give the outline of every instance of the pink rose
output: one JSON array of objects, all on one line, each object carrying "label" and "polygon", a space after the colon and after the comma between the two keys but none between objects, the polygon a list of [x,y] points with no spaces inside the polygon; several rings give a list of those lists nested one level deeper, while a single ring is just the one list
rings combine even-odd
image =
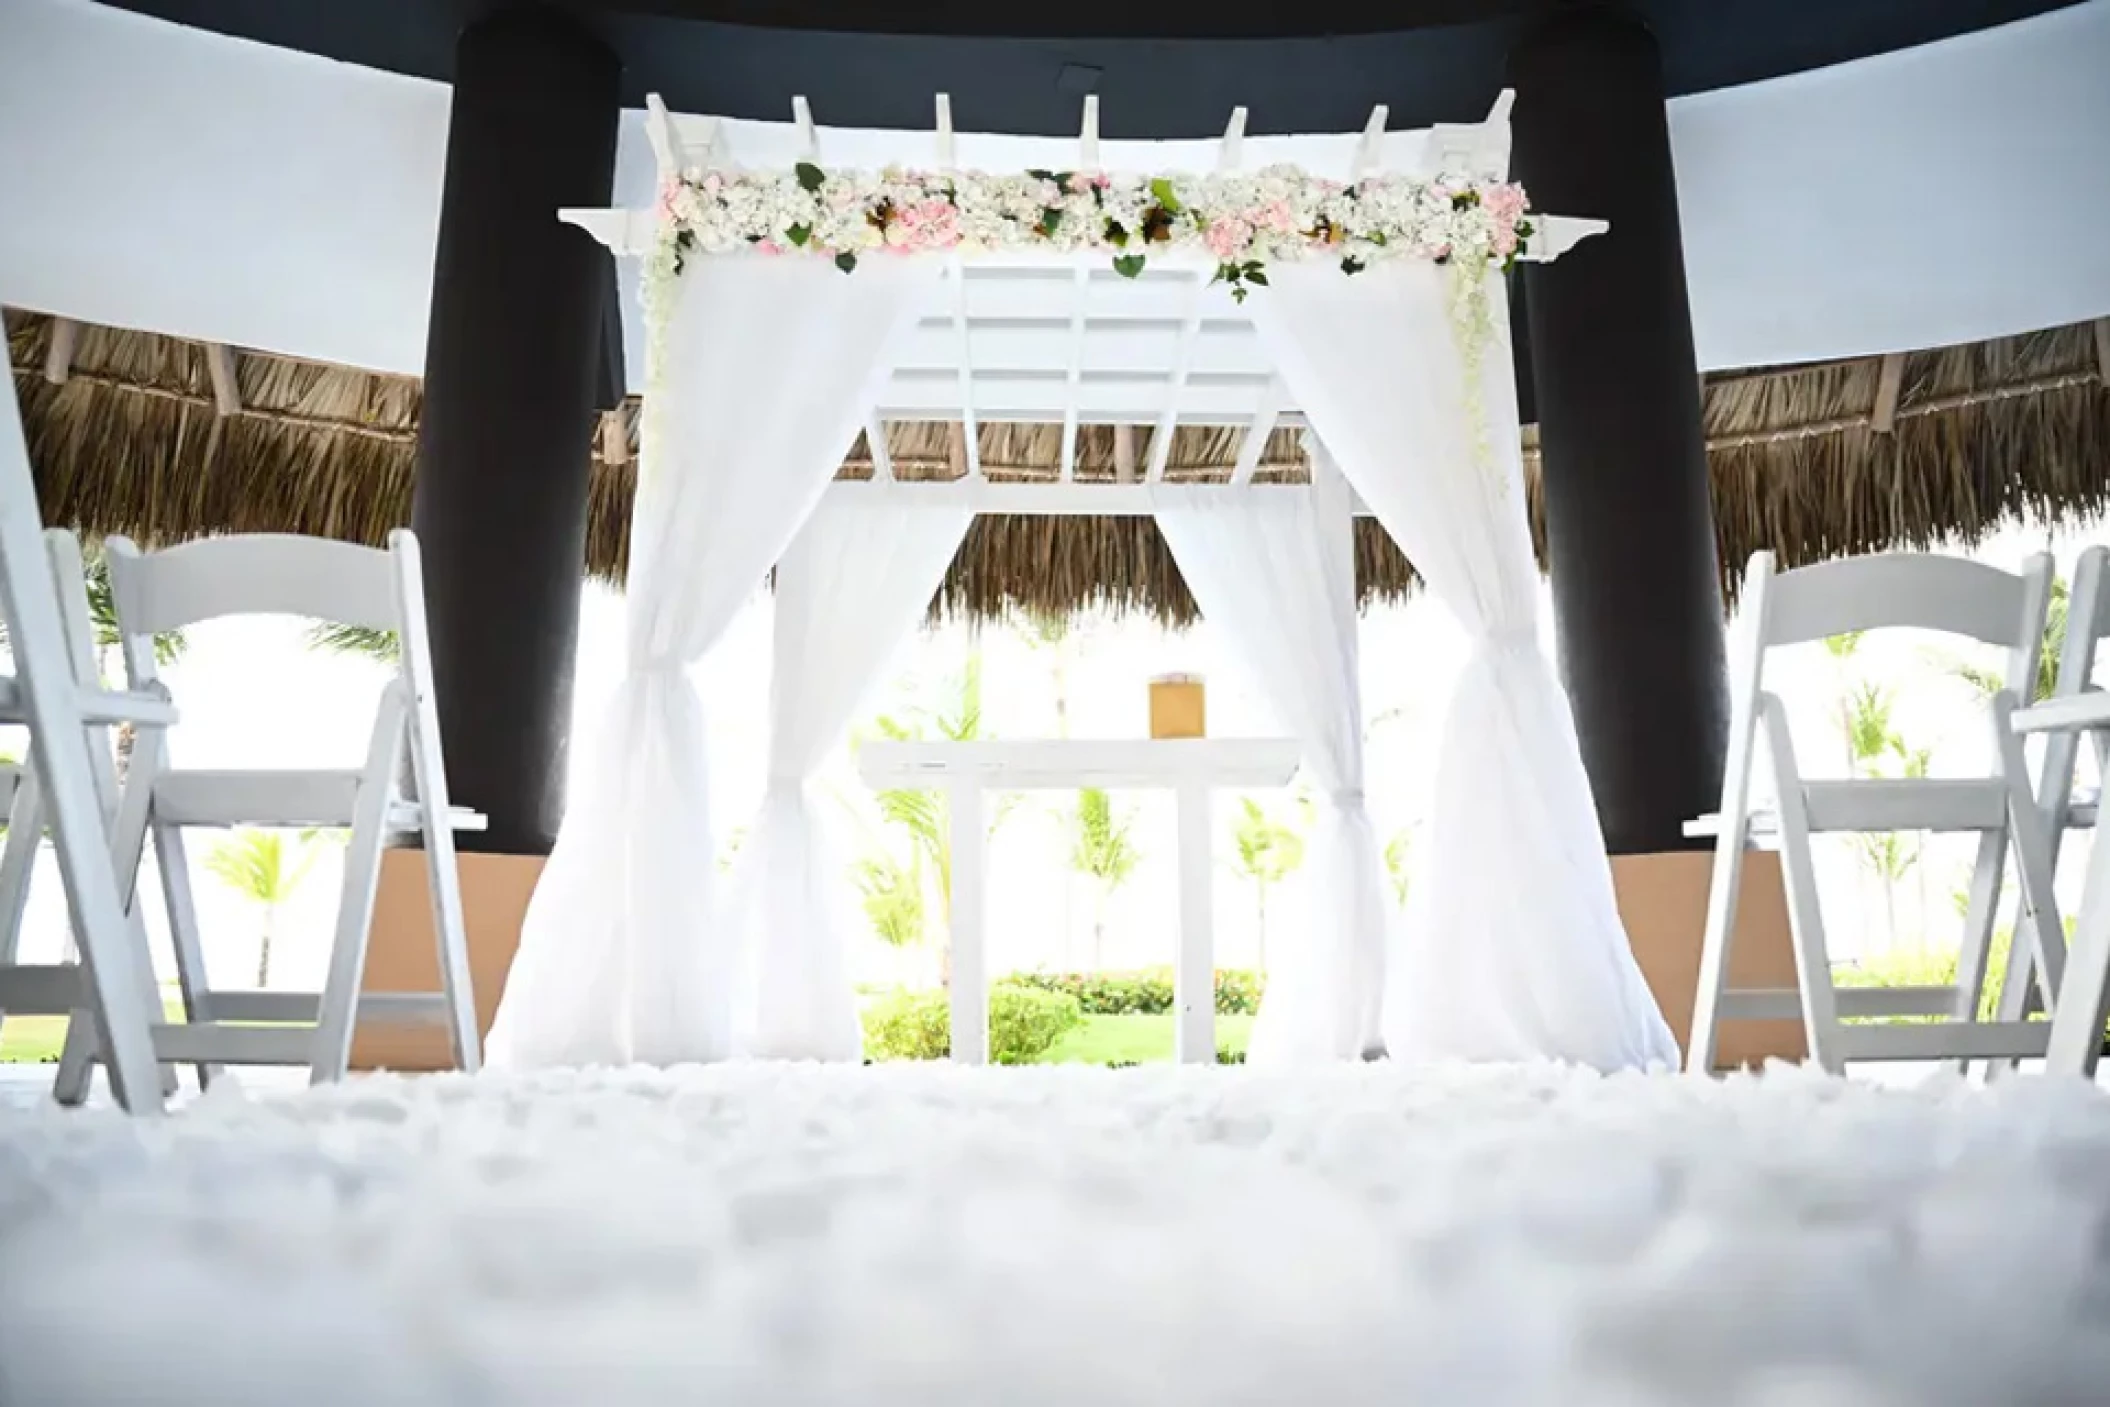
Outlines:
[{"label": "pink rose", "polygon": [[1245,220],[1237,217],[1229,217],[1210,223],[1204,234],[1204,245],[1222,262],[1234,262],[1246,251],[1252,240],[1253,229]]},{"label": "pink rose", "polygon": [[1489,187],[1482,194],[1482,203],[1499,224],[1512,224],[1525,213],[1527,202],[1526,195],[1522,187],[1514,184],[1502,184]]},{"label": "pink rose", "polygon": [[756,252],[766,255],[779,255],[785,252],[783,247],[773,240],[764,239],[754,243],[753,248]]}]

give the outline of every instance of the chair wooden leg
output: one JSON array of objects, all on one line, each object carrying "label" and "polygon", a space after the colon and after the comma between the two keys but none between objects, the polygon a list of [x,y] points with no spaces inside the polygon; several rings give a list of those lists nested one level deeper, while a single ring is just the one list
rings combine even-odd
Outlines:
[{"label": "chair wooden leg", "polygon": [[379,878],[380,863],[389,807],[395,791],[393,771],[401,754],[405,717],[398,689],[393,688],[384,696],[363,779],[356,796],[350,839],[346,848],[338,915],[327,978],[320,1003],[310,1075],[312,1085],[339,1081],[347,1075]]},{"label": "chair wooden leg", "polygon": [[[1990,953],[2002,887],[2007,845],[2004,833],[1988,832],[1981,835],[1971,881],[1957,970],[1956,1003],[1951,1016],[1958,1021],[1975,1021],[1981,1005],[1990,962]],[[2007,981],[2013,981],[2019,946],[2011,948]],[[1968,1060],[1945,1062],[1954,1074],[1968,1071]]]},{"label": "chair wooden leg", "polygon": [[1727,986],[1728,966],[1733,946],[1748,828],[1748,779],[1735,783],[1724,801],[1712,873],[1697,988],[1686,1056],[1687,1073],[1711,1075],[1717,1054],[1720,1009]]},{"label": "chair wooden leg", "polygon": [[2099,833],[2093,844],[2064,981],[2053,1009],[2046,1059],[2047,1073],[2094,1078],[2103,1046],[2106,1021],[2110,1021],[2110,847]]},{"label": "chair wooden leg", "polygon": [[1809,1057],[1831,1074],[1844,1074],[1843,1042],[1823,925],[1805,802],[1785,713],[1778,700],[1768,694],[1761,704],[1768,751],[1776,780],[1783,871]]},{"label": "chair wooden leg", "polygon": [[[186,846],[179,826],[154,824],[152,830],[186,1022],[206,1022],[216,1018],[191,882]],[[201,1063],[196,1068],[202,1089],[225,1072],[219,1063]]]},{"label": "chair wooden leg", "polygon": [[438,770],[437,749],[414,722],[411,731],[414,768],[424,820],[423,836],[441,982],[447,1006],[447,1022],[456,1068],[468,1074],[480,1071],[481,1050],[457,854],[452,831],[447,822],[444,777]]}]

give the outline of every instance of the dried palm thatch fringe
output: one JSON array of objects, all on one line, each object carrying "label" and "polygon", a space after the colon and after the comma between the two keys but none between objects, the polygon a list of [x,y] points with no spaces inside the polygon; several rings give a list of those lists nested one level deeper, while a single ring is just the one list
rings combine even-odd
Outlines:
[{"label": "dried palm thatch fringe", "polygon": [[[2024,514],[2056,522],[2096,515],[2110,502],[2110,398],[2088,324],[1905,356],[1893,431],[1873,430],[1880,358],[1711,376],[1704,406],[1724,586],[1732,591],[1751,552],[1769,547],[1790,567],[1853,552],[1977,539]],[[376,544],[409,517],[421,389],[417,381],[245,351],[236,355],[242,408],[219,414],[203,348],[174,338],[82,326],[63,385],[44,377],[51,319],[8,311],[9,348],[46,518],[94,536],[122,532],[151,544],[234,531],[295,531]],[[981,618],[1102,608],[1186,624],[1196,608],[1153,522],[1143,519],[985,517],[977,521],[933,604],[933,612]],[[611,463],[608,438],[582,426],[579,454],[590,461],[589,574],[618,583],[626,571],[636,448]],[[1060,427],[998,423],[981,427],[981,461],[992,480],[1046,482],[1060,478]],[[1411,565],[1374,521],[1360,520],[1356,532],[1357,587],[1364,602],[1402,598],[1417,586]],[[889,424],[888,454],[898,479],[945,480],[959,473],[944,423]],[[1182,427],[1167,458],[1169,481],[1224,482],[1243,439],[1240,429]],[[1080,482],[1116,481],[1113,427],[1080,427],[1074,476]],[[1272,435],[1256,478],[1301,482],[1309,471],[1296,430]],[[1535,538],[1544,550],[1535,437],[1526,426],[1526,471]],[[847,457],[841,477],[866,480],[875,470],[862,436]],[[1139,428],[1135,455],[1147,460],[1149,429]]]}]

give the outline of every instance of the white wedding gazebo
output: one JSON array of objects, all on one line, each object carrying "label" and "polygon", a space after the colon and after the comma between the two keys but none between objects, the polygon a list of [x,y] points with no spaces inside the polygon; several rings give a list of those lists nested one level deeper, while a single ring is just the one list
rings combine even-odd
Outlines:
[{"label": "white wedding gazebo", "polygon": [[[535,897],[489,1045],[493,1065],[664,1064],[741,1055],[856,1060],[862,1043],[845,964],[844,867],[823,853],[810,781],[895,645],[915,626],[975,514],[1153,514],[1198,602],[1268,693],[1323,804],[1310,851],[1315,901],[1309,932],[1281,953],[1252,1047],[1255,1063],[1358,1058],[1381,1044],[1396,1058],[1567,1059],[1605,1069],[1676,1062],[1675,1046],[1628,949],[1566,699],[1540,643],[1502,273],[1513,259],[1551,259],[1603,225],[1536,215],[1507,177],[1508,94],[1484,123],[1388,133],[1382,107],[1360,135],[1246,138],[1241,108],[1220,142],[1100,142],[1093,98],[1078,141],[954,133],[943,96],[932,133],[818,132],[800,99],[791,125],[650,114],[661,192],[655,209],[562,212],[620,254],[644,258],[649,345],[629,583],[627,671]],[[1377,847],[1364,800],[1350,519],[1375,515],[1475,643],[1445,725],[1426,869],[1406,934],[1389,953]],[[703,705],[687,675],[771,568],[778,572],[768,791],[724,905],[713,892]],[[1062,424],[1061,482],[993,483],[980,466],[977,427],[995,420]],[[886,461],[886,422],[956,419],[966,463],[949,483],[897,482]],[[1173,428],[1184,422],[1246,427],[1233,482],[1204,488],[1164,482]],[[1121,483],[1074,482],[1079,426],[1151,427]],[[1269,434],[1302,426],[1315,466],[1308,485],[1253,482]],[[981,1052],[981,972],[973,960],[955,995],[955,1053]],[[1182,1005],[1207,1007],[1206,910],[1181,941]],[[871,482],[832,482],[860,430],[873,449]],[[967,757],[947,778],[957,798],[1007,761]],[[1122,775],[1180,775],[1190,796],[1213,777],[1152,764]],[[894,761],[946,773],[943,757]]]}]

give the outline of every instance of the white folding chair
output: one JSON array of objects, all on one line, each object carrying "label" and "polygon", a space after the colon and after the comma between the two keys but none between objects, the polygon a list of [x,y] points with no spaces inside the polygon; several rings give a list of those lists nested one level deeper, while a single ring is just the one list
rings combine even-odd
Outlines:
[{"label": "white folding chair", "polygon": [[[105,544],[127,673],[135,689],[160,689],[153,646],[155,635],[232,615],[292,615],[398,634],[399,670],[383,691],[363,768],[334,770],[183,770],[172,767],[162,738],[142,738],[135,749],[118,826],[118,842],[135,867],[151,835],[166,903],[187,1021],[155,1029],[159,1057],[194,1063],[208,1082],[221,1064],[305,1065],[316,1084],[344,1077],[358,1019],[445,1026],[458,1068],[474,1072],[481,1059],[452,831],[481,829],[485,818],[449,804],[434,701],[419,552],[414,534],[398,530],[385,551],[323,539],[280,535],[235,536],[196,542],[145,555],[122,537]],[[209,982],[191,889],[184,830],[244,826],[351,829],[327,979],[321,994],[215,989]],[[360,993],[383,848],[390,834],[419,835],[427,860],[442,988],[440,993]],[[91,1051],[69,1045],[60,1080],[76,1083]],[[411,791],[398,786],[407,762]]]},{"label": "white folding chair", "polygon": [[[37,854],[48,817],[44,788],[33,764],[19,769],[4,846],[0,844],[0,955],[17,953]],[[76,679],[102,685],[87,585],[87,572],[79,541],[70,530],[50,529],[44,534],[53,583],[59,601],[62,631]],[[120,801],[111,730],[106,724],[87,724],[93,782],[105,825],[114,828]],[[131,948],[139,954],[150,955],[149,939],[137,899],[135,867],[114,834],[111,841],[119,897],[125,908]],[[159,1021],[163,1005],[149,955],[138,967],[149,1021]],[[77,1102],[89,1092],[85,1079],[70,1083],[61,1078],[53,1091],[62,1102]],[[178,1088],[173,1065],[163,1063],[161,1082],[164,1095],[173,1095]],[[68,1032],[78,1035],[85,1049],[87,1022]],[[78,961],[79,943],[75,934],[68,959]]]},{"label": "white folding chair", "polygon": [[[2097,545],[2082,552],[2072,580],[2058,676],[2051,700],[2017,712],[2012,723],[2019,735],[2045,735],[2039,798],[2055,870],[2068,830],[2096,830],[2101,796],[2076,798],[2074,790],[2079,747],[2084,735],[2094,747],[2099,779],[2110,776],[2110,696],[2091,682],[2099,643],[2110,626],[2110,549]],[[2046,1055],[2047,1071],[2093,1077],[2102,1051],[2106,1023],[2110,1017],[2110,849],[2098,842],[2093,848]],[[2019,951],[2011,960],[2011,970],[2028,957]]]},{"label": "white folding chair", "polygon": [[[2049,1027],[2021,1019],[2028,983],[2016,978],[2004,984],[1998,1021],[1977,1021],[2007,851],[2015,852],[2021,898],[2015,947],[2035,949],[2049,1006],[2064,964],[2064,940],[2052,892],[2050,847],[2029,781],[2022,744],[2008,724],[2035,675],[2051,580],[2051,559],[2040,553],[2018,575],[1959,558],[1908,554],[1862,557],[1776,574],[1771,553],[1758,553],[1748,567],[1734,668],[1732,729],[1720,811],[1686,826],[1687,834],[1715,836],[1716,851],[1687,1068],[1706,1073],[1714,1065],[1717,1023],[1724,1019],[1801,1019],[1811,1059],[1834,1074],[1856,1060],[2005,1058],[2043,1054]],[[1797,766],[1783,702],[1764,686],[1769,651],[1852,631],[1915,627],[1960,635],[2007,649],[2004,685],[1990,703],[1996,762],[1984,778],[1804,780]],[[1980,834],[1955,987],[1835,988],[1819,903],[1811,837],[1819,833],[1886,833],[1906,830]],[[1756,843],[1779,846],[1799,983],[1794,990],[1730,991],[1725,984],[1745,848]],[[1772,811],[1759,812],[1751,800],[1755,749],[1762,739],[1777,793]],[[1845,1024],[1853,1018],[1900,1016],[1948,1017],[1925,1024]]]},{"label": "white folding chair", "polygon": [[146,993],[153,987],[147,951],[135,943],[113,863],[111,824],[98,799],[89,727],[128,721],[156,736],[175,716],[166,699],[109,691],[77,674],[69,657],[58,596],[51,573],[12,378],[0,382],[0,599],[15,673],[0,677],[0,722],[26,724],[31,732],[30,768],[45,792],[59,870],[78,944],[79,963],[20,965],[12,936],[0,956],[0,1013],[59,1014],[85,1011],[100,1046],[108,1052],[112,1093],[121,1105],[137,1115],[162,1111],[162,1084],[154,1055]]}]

